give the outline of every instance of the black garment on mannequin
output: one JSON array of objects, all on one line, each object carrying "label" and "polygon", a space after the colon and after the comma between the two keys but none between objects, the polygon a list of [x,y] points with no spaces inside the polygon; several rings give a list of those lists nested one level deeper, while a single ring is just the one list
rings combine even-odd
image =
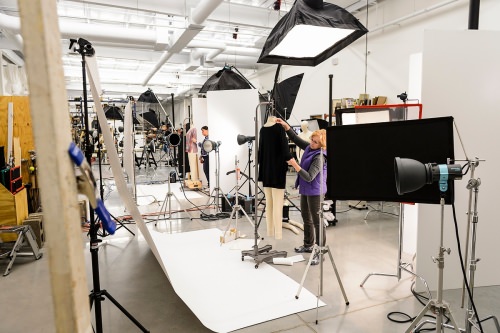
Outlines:
[{"label": "black garment on mannequin", "polygon": [[260,129],[259,140],[258,160],[259,164],[259,170],[258,181],[262,181],[264,187],[268,187],[280,189],[285,189],[286,181],[286,175],[288,168],[288,164],[285,162],[292,158],[289,148],[284,128],[279,124],[275,124],[268,127],[265,126]]}]

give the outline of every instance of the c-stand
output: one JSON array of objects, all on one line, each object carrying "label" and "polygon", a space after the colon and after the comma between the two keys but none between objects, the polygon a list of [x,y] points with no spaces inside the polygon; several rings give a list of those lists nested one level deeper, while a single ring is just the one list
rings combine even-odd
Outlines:
[{"label": "c-stand", "polygon": [[[92,266],[93,289],[89,295],[90,307],[92,308],[95,300],[95,315],[96,333],[103,333],[102,321],[101,303],[106,297],[139,328],[144,332],[149,332],[123,307],[105,290],[101,290],[100,286],[99,267],[98,255],[99,245],[101,241],[98,237],[99,226],[96,222],[94,209],[90,206],[90,247]],[[90,146],[88,120],[87,88],[86,75],[86,56],[92,56],[96,53],[90,42],[80,37],[78,40],[70,39],[70,44],[69,48],[74,50],[80,54],[82,58],[82,70],[83,92],[85,119],[85,141],[86,145],[85,150],[86,160],[91,163],[92,152]]]},{"label": "c-stand", "polygon": [[221,243],[226,241],[226,235],[229,230],[233,216],[235,217],[235,231],[236,229],[235,239],[239,238],[238,222],[239,214],[240,212],[244,214],[249,223],[255,228],[254,224],[249,217],[246,212],[241,206],[240,204],[239,191],[238,193],[239,185],[238,187],[240,173],[239,171],[238,162],[239,162],[236,155],[235,160],[235,168],[236,180],[236,184],[235,189],[236,187],[235,203],[233,206],[232,211],[225,230],[223,235],[221,238]]},{"label": "c-stand", "polygon": [[[236,190],[239,191],[244,186],[247,181],[248,183],[248,196],[252,198],[252,183],[253,181],[255,185],[255,181],[252,177],[251,172],[252,157],[253,141],[254,140],[247,142],[248,148],[248,160],[244,170],[245,172],[248,168],[248,175],[247,175],[243,172],[241,172],[241,176],[242,175],[246,178],[244,182],[242,184],[238,186]],[[263,190],[257,185],[259,192],[257,195],[263,193]],[[235,171],[231,171],[226,174],[228,175]],[[237,187],[235,186],[230,192]]]}]

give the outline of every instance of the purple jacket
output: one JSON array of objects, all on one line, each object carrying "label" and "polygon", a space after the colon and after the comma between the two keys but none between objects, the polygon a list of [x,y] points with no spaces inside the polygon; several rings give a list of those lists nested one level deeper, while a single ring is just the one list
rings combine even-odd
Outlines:
[{"label": "purple jacket", "polygon": [[[327,168],[326,163],[323,163],[323,172],[318,173],[316,177],[310,182],[308,182],[303,179],[298,175],[295,185],[299,187],[299,194],[308,196],[312,196],[316,195],[325,194],[327,189],[326,185],[327,173]],[[300,164],[301,168],[305,170],[308,170],[316,156],[321,153],[321,149],[311,150],[309,145],[307,146],[302,157]],[[323,153],[326,157],[326,151],[323,151]],[[322,183],[322,189],[321,191],[320,183]]]}]

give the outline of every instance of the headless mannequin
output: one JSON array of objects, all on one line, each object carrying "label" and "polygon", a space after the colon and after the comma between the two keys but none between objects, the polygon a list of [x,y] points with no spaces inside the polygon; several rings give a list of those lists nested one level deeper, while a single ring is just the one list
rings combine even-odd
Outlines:
[{"label": "headless mannequin", "polygon": [[[306,121],[302,121],[301,124],[301,128],[302,132],[299,134],[298,135],[300,138],[306,141],[309,141],[312,133],[309,129],[308,126],[308,122]],[[301,158],[304,152],[302,149],[298,148],[297,149],[296,153],[298,162],[300,165]]]},{"label": "headless mannequin", "polygon": [[[266,200],[266,212],[267,234],[268,237],[275,237],[275,239],[282,239],[282,228],[284,196],[285,190],[276,188],[268,187],[264,187],[264,192]],[[276,116],[269,116],[266,122],[263,126],[266,127],[270,127],[276,125]]]},{"label": "headless mannequin", "polygon": [[197,142],[197,129],[192,126],[186,134],[186,151],[188,154],[188,158],[190,169],[190,177],[192,181],[199,181],[198,164],[198,160],[197,155],[198,151]]}]

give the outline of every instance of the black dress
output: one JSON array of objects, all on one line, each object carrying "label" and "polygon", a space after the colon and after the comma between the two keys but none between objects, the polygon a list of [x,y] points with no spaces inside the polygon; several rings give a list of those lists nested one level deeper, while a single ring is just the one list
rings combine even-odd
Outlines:
[{"label": "black dress", "polygon": [[279,124],[275,124],[268,127],[263,126],[260,130],[258,157],[259,169],[258,181],[262,181],[264,187],[268,187],[280,189],[285,189],[286,181],[286,175],[288,168],[288,164],[285,162],[292,158],[289,148],[284,128]]}]

